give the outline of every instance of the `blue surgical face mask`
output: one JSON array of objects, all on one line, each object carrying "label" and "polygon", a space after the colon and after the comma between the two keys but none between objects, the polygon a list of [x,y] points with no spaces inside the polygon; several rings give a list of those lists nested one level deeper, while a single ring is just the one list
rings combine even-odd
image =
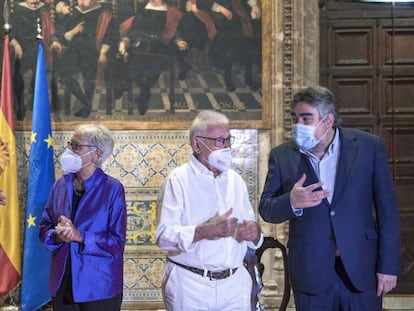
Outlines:
[{"label": "blue surgical face mask", "polygon": [[328,131],[328,129],[322,137],[318,138],[315,137],[315,133],[318,126],[325,120],[326,116],[316,125],[310,125],[298,124],[300,123],[294,124],[294,125],[292,129],[292,137],[295,141],[297,145],[303,149],[303,150],[308,151],[312,149],[327,135]]}]

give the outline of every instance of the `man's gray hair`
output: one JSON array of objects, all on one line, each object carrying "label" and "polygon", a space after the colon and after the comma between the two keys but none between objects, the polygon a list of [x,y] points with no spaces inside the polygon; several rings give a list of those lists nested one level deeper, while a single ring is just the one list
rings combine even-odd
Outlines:
[{"label": "man's gray hair", "polygon": [[320,86],[310,86],[297,92],[293,97],[291,101],[291,110],[293,111],[294,107],[300,102],[304,102],[317,109],[321,120],[323,118],[330,113],[334,114],[335,120],[333,125],[334,129],[340,127],[341,123],[341,118],[339,113],[336,107],[335,99],[333,93],[328,89],[324,87]]},{"label": "man's gray hair", "polygon": [[223,114],[219,112],[210,110],[203,110],[196,116],[191,125],[189,130],[189,134],[190,144],[194,136],[203,135],[211,128],[218,126],[229,126],[229,119]]}]

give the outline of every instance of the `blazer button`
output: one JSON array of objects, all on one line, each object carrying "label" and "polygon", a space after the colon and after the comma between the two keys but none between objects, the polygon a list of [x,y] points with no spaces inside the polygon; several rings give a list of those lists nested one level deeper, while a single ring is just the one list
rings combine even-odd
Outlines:
[{"label": "blazer button", "polygon": [[335,216],[336,213],[333,209],[330,213],[331,216]]}]

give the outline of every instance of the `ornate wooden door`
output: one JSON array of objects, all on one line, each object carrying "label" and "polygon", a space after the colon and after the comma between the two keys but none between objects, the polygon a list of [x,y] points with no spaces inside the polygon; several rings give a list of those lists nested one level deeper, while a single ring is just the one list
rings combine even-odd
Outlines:
[{"label": "ornate wooden door", "polygon": [[394,179],[400,211],[402,240],[402,271],[398,286],[392,293],[397,294],[408,294],[414,292],[414,4],[393,4],[363,3],[359,1],[321,1],[320,30],[320,83],[331,89],[336,96],[344,126],[359,128],[381,136],[385,142]]}]

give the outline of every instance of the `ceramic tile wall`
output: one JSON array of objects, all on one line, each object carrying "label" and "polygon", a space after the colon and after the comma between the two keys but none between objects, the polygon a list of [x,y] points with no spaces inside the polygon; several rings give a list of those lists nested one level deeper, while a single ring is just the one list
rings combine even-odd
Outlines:
[{"label": "ceramic tile wall", "polygon": [[[127,230],[127,242],[124,261],[124,304],[133,308],[138,308],[142,305],[162,307],[162,300],[160,286],[160,281],[165,259],[164,255],[155,244],[155,234],[157,204],[156,199],[160,188],[166,176],[176,167],[186,162],[191,154],[191,148],[188,142],[188,131],[184,130],[170,131],[130,131],[118,130],[112,132],[116,143],[112,155],[103,165],[105,172],[119,179],[125,187],[127,200],[128,217]],[[246,181],[252,204],[256,208],[257,204],[259,139],[257,130],[245,129],[241,130],[232,130],[232,134],[237,137],[233,146],[233,167]],[[18,170],[20,201],[21,206],[25,207],[25,199],[28,170],[28,161],[30,149],[30,132],[16,132],[16,143],[18,151]],[[71,131],[53,131],[56,179],[63,175],[60,169],[59,159],[71,136]],[[23,207],[22,212],[22,232],[25,214]]]}]

